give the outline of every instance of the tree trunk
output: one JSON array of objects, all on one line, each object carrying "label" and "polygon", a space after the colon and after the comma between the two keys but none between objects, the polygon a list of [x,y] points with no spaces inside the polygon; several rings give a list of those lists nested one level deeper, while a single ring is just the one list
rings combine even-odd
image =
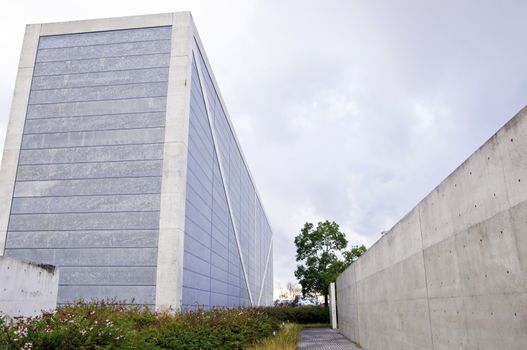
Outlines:
[{"label": "tree trunk", "polygon": [[324,306],[327,307],[328,307],[328,294],[326,293],[324,293]]}]

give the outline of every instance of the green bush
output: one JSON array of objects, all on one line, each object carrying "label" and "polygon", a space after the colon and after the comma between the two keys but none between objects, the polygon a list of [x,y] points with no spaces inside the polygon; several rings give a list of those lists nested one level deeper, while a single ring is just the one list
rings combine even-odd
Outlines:
[{"label": "green bush", "polygon": [[130,307],[115,303],[100,302],[59,307],[54,313],[47,313],[39,317],[18,320],[0,327],[0,349],[151,349],[241,349],[259,340],[269,336],[279,328],[279,320],[260,309],[217,309],[210,311],[187,312],[178,314],[154,313],[146,309]]},{"label": "green bush", "polygon": [[329,309],[326,307],[304,306],[300,307],[276,307],[256,308],[270,317],[282,322],[290,322],[300,324],[325,323],[329,323]]}]

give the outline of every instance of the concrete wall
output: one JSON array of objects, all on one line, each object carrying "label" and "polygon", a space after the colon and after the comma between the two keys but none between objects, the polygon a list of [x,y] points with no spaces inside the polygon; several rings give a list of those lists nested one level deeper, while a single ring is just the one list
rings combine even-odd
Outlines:
[{"label": "concrete wall", "polygon": [[527,108],[524,108],[378,241],[337,279],[337,288],[339,328],[346,337],[361,344],[366,350],[403,349],[527,349]]},{"label": "concrete wall", "polygon": [[57,300],[59,277],[59,271],[54,266],[48,265],[41,265],[22,261],[7,257],[0,257],[0,315],[4,314],[11,317],[20,316],[34,316],[40,314],[41,310],[48,311],[53,310],[56,306]]}]

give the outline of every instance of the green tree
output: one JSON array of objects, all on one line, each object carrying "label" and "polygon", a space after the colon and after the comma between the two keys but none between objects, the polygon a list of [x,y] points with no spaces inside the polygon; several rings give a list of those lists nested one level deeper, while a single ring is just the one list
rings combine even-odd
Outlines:
[{"label": "green tree", "polygon": [[343,232],[341,232],[338,223],[327,221],[317,223],[316,229],[312,223],[307,222],[302,229],[300,234],[295,237],[296,253],[296,259],[299,263],[295,272],[295,276],[302,287],[302,294],[318,293],[324,296],[325,305],[327,306],[329,284],[335,281],[338,275],[367,250],[364,246],[353,246],[350,251],[344,251],[348,243]]},{"label": "green tree", "polygon": [[354,247],[353,245],[349,251],[342,252],[345,260],[345,264],[344,269],[346,268],[359,258],[362,255],[367,251],[366,247],[363,245],[360,246],[356,245]]}]

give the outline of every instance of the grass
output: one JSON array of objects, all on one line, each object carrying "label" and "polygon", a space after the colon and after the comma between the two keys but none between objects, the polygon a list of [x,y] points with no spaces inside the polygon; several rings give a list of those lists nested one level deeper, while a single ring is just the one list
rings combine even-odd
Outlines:
[{"label": "grass", "polygon": [[269,337],[246,349],[247,350],[293,350],[297,349],[297,345],[301,331],[305,325],[301,325],[292,323],[286,323],[281,331],[280,331],[274,336]]},{"label": "grass", "polygon": [[331,326],[326,323],[319,323],[307,324],[303,325],[292,323],[285,323],[282,329],[275,336],[271,336],[246,349],[247,350],[293,350],[297,349],[297,346],[302,329],[307,328],[328,328]]},{"label": "grass", "polygon": [[304,328],[330,328],[330,324],[326,323],[314,323],[312,324],[308,324],[304,325]]}]

